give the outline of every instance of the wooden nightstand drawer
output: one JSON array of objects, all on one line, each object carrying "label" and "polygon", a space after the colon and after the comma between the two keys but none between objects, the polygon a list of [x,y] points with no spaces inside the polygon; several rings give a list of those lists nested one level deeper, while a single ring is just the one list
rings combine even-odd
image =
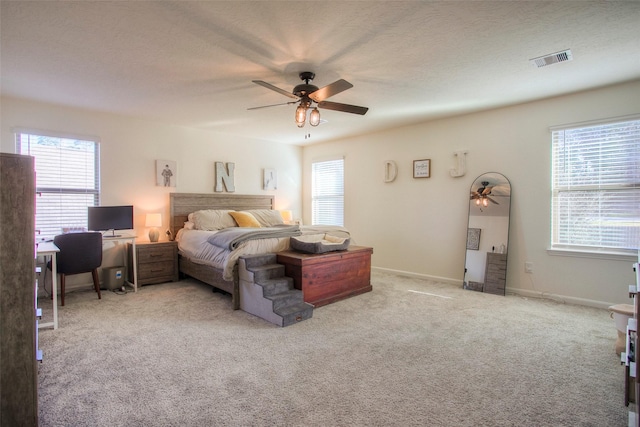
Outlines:
[{"label": "wooden nightstand drawer", "polygon": [[[137,274],[138,286],[179,280],[178,273],[178,266],[177,243],[172,241],[170,242],[159,242],[155,243],[147,242],[136,242]],[[129,266],[131,270],[133,265],[132,252],[133,245],[129,245]],[[132,273],[130,272],[128,277],[132,277]]]},{"label": "wooden nightstand drawer", "polygon": [[172,262],[162,262],[142,263],[138,262],[138,269],[137,273],[139,278],[148,278],[167,277],[165,276],[172,277],[174,274],[174,268]]},{"label": "wooden nightstand drawer", "polygon": [[162,262],[173,261],[175,255],[173,246],[160,245],[156,245],[149,247],[137,244],[138,253],[137,260],[139,265],[146,263]]}]

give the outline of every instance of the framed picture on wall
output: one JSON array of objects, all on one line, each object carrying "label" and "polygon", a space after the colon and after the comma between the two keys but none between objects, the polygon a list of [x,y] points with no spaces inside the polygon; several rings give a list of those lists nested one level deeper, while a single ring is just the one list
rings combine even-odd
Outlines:
[{"label": "framed picture on wall", "polygon": [[413,178],[430,178],[430,159],[423,159],[419,160],[413,160]]},{"label": "framed picture on wall", "polygon": [[177,164],[175,161],[165,160],[156,160],[156,186],[172,187],[176,187],[177,175]]},{"label": "framed picture on wall", "polygon": [[263,172],[263,189],[266,190],[276,190],[277,188],[277,173],[275,169],[269,169],[265,168]]},{"label": "framed picture on wall", "polygon": [[479,249],[481,230],[480,228],[468,228],[467,245],[466,249],[471,250],[479,250]]}]

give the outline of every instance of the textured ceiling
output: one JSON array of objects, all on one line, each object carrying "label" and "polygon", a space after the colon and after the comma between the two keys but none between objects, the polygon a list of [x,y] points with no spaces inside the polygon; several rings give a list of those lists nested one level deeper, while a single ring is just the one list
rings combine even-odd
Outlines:
[{"label": "textured ceiling", "polygon": [[[145,118],[211,130],[230,135],[295,144],[308,144],[453,115],[553,96],[640,78],[640,1],[621,2],[561,1],[436,2],[424,1],[270,1],[178,2],[164,1],[114,2],[0,1],[1,91],[5,95]],[[294,121],[294,104],[250,111],[246,108],[291,101],[287,97],[250,82],[259,79],[289,91],[299,82],[299,71],[315,71],[314,85],[321,87],[343,77],[355,87],[331,97],[330,101],[370,107],[365,116],[321,109],[324,122],[319,127],[298,129]],[[529,59],[571,48],[574,60],[537,69],[529,63]]]}]

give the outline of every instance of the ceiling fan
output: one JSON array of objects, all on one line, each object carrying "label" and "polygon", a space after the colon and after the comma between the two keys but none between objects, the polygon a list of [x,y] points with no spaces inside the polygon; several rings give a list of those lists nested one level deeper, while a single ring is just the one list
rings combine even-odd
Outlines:
[{"label": "ceiling fan", "polygon": [[476,204],[479,205],[488,206],[488,203],[491,202],[497,205],[500,204],[490,197],[493,186],[489,186],[489,181],[484,181],[481,183],[483,187],[479,187],[476,191],[472,191],[470,196],[470,200],[476,200]]},{"label": "ceiling fan", "polygon": [[[248,110],[252,110],[282,105],[288,105],[300,102],[295,114],[295,121],[298,127],[303,127],[306,121],[306,116],[307,110],[311,109],[309,116],[309,123],[313,126],[320,124],[320,115],[319,108],[362,115],[366,114],[369,108],[365,107],[327,101],[324,101],[330,97],[353,87],[353,85],[345,80],[341,79],[321,88],[309,83],[316,77],[313,72],[307,71],[299,73],[299,78],[305,82],[296,86],[291,93],[261,80],[253,80],[252,82],[284,95],[295,100],[284,103],[248,108]],[[313,107],[314,102],[317,106]]]}]

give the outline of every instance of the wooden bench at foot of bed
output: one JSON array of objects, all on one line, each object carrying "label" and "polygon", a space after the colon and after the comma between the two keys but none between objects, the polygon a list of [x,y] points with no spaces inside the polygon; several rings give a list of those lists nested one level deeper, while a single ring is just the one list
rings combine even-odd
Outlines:
[{"label": "wooden bench at foot of bed", "polygon": [[293,278],[295,287],[303,291],[304,301],[317,307],[373,290],[370,279],[371,265],[371,256],[373,249],[369,247],[350,246],[347,250],[317,254],[309,254],[292,251],[285,251],[277,253],[277,263],[285,265],[285,275]]}]

